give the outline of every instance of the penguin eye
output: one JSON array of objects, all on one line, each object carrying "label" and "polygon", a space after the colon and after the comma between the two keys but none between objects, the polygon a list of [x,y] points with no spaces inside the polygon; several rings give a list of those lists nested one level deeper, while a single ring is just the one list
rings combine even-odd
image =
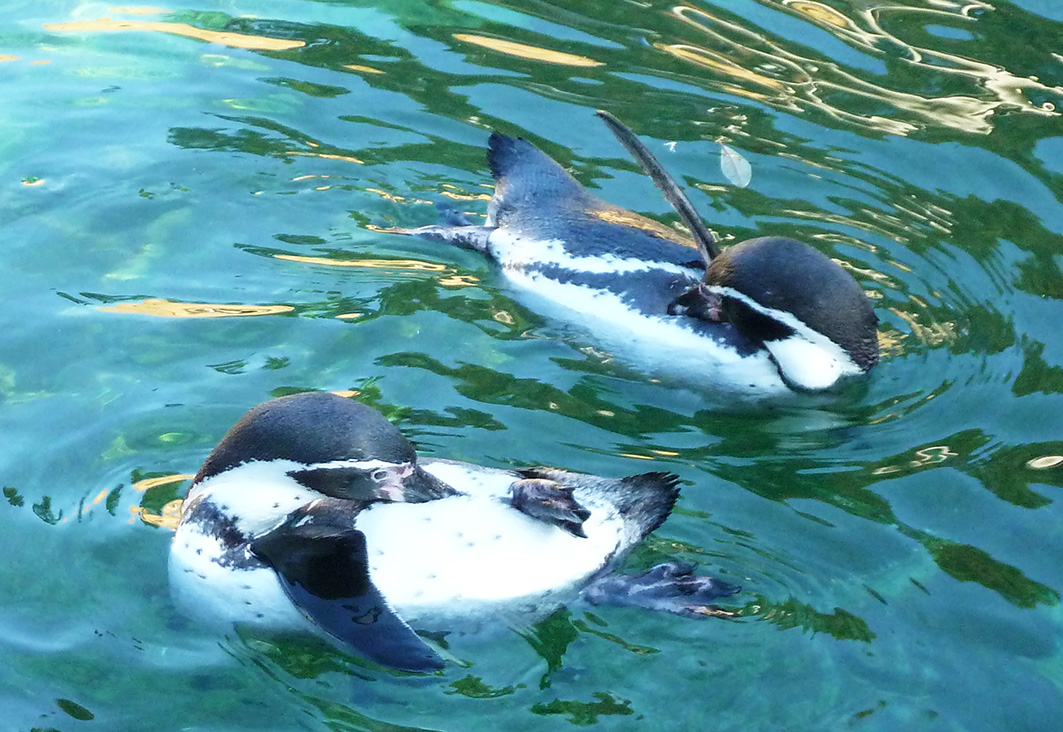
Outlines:
[{"label": "penguin eye", "polygon": [[372,472],[370,476],[373,481],[377,483],[381,483],[385,482],[388,478],[388,472],[382,469],[377,469]]}]

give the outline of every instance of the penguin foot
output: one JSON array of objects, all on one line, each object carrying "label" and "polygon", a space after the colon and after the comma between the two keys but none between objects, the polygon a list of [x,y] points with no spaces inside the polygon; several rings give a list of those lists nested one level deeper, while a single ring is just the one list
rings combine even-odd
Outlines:
[{"label": "penguin foot", "polygon": [[712,605],[716,599],[733,595],[740,591],[740,587],[712,577],[694,575],[695,565],[683,562],[670,562],[657,566],[642,575],[608,575],[587,586],[581,595],[593,605],[605,604],[636,607],[669,612],[688,617],[729,616],[728,612]]},{"label": "penguin foot", "polygon": [[587,538],[582,524],[590,515],[590,511],[577,502],[573,496],[573,488],[548,479],[536,478],[528,478],[516,481],[510,486],[511,502],[514,507],[532,518],[555,525],[576,537]]}]

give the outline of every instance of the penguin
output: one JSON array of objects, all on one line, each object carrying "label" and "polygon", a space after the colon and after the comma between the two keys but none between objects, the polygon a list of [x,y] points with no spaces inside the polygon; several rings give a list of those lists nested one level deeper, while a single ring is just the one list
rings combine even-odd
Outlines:
[{"label": "penguin", "polygon": [[721,250],[677,183],[632,131],[606,111],[597,114],[664,193],[694,235],[691,241],[665,226],[595,197],[553,160],[525,140],[493,132],[488,141],[488,162],[496,185],[484,225],[436,225],[393,231],[441,241],[482,252],[498,264],[505,277],[544,314],[586,325],[600,343],[654,375],[674,375],[686,382],[699,376],[716,385],[759,394],[825,391],[846,378],[867,373],[878,363],[877,316],[858,282],[836,262],[804,243],[780,236],[757,237]]},{"label": "penguin", "polygon": [[251,409],[231,428],[206,459],[189,488],[169,556],[170,583],[176,605],[189,616],[222,625],[236,623],[272,630],[315,632],[378,666],[406,672],[429,673],[444,668],[444,657],[420,635],[497,621],[515,624],[530,622],[585,594],[586,602],[645,607],[695,617],[710,615],[713,600],[739,592],[739,587],[696,573],[694,566],[673,562],[637,576],[616,572],[633,548],[668,517],[678,497],[677,476],[658,472],[613,479],[549,468],[497,469],[444,459],[419,459],[411,442],[375,409],[327,392],[308,392],[270,400]]}]

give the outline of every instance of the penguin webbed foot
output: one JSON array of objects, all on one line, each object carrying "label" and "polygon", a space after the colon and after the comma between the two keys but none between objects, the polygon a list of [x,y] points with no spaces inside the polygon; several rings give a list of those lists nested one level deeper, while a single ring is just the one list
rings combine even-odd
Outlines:
[{"label": "penguin webbed foot", "polygon": [[590,515],[590,511],[577,502],[573,495],[573,488],[549,479],[537,478],[525,478],[514,482],[510,488],[512,506],[534,519],[555,525],[575,537],[587,538],[582,524]]},{"label": "penguin webbed foot", "polygon": [[723,320],[721,309],[721,297],[717,294],[710,291],[702,283],[698,283],[677,296],[667,307],[668,314],[674,316],[685,316],[715,322],[719,322]]},{"label": "penguin webbed foot", "polygon": [[699,618],[715,616],[725,616],[729,613],[711,605],[715,600],[736,594],[742,588],[716,578],[694,574],[696,566],[685,562],[669,562],[655,567],[642,575],[628,575],[618,574],[608,575],[587,586],[582,593],[583,598],[594,605],[604,604],[635,607],[668,612],[686,617]]}]

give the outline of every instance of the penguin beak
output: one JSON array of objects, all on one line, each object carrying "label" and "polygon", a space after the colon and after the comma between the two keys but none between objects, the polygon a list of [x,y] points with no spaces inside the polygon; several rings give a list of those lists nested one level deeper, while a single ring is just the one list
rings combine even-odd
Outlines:
[{"label": "penguin beak", "polygon": [[458,494],[456,490],[420,468],[415,462],[395,463],[373,461],[373,463],[329,465],[288,472],[288,475],[307,487],[328,496],[347,500],[420,503]]},{"label": "penguin beak", "polygon": [[414,464],[411,474],[403,479],[402,485],[404,497],[400,500],[413,503],[425,502],[459,494],[459,492],[444,482]]}]

